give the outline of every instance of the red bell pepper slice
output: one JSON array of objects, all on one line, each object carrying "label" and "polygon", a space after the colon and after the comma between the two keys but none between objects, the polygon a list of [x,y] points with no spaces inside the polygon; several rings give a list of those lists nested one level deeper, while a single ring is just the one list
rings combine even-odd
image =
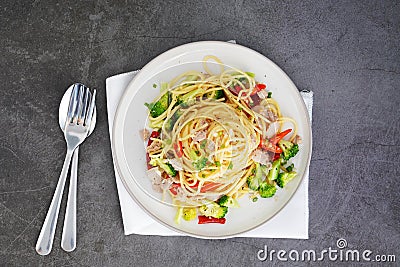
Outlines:
[{"label": "red bell pepper slice", "polygon": [[257,83],[259,84],[256,84],[251,94],[251,95],[255,95],[256,93],[265,89],[266,87],[266,85],[261,83]]},{"label": "red bell pepper slice", "polygon": [[151,134],[149,140],[148,138],[148,142],[147,146],[151,145],[152,141],[153,142],[152,138],[158,138],[160,135],[161,134],[157,131],[153,131]]},{"label": "red bell pepper slice", "polygon": [[263,141],[262,137],[260,137],[260,142],[258,147],[261,148],[263,148],[264,143],[264,139]]},{"label": "red bell pepper slice", "polygon": [[260,138],[259,148],[275,153],[282,153],[282,149],[278,146],[276,144],[272,144],[272,143],[268,141],[265,143],[264,144],[265,140],[261,139]]},{"label": "red bell pepper slice", "polygon": [[177,156],[179,157],[177,158],[181,158],[183,155],[183,151],[182,142],[180,141],[178,141],[178,144],[174,143],[173,146]]},{"label": "red bell pepper slice", "polygon": [[276,153],[282,153],[282,149],[278,146],[268,142],[268,143],[263,146],[263,150],[264,149],[271,152]]},{"label": "red bell pepper slice", "polygon": [[209,217],[201,215],[202,216],[198,216],[198,224],[205,224],[212,223],[225,224],[226,220],[226,218],[217,218]]},{"label": "red bell pepper slice", "polygon": [[273,161],[274,161],[280,158],[280,153],[276,153],[275,155],[274,153]]},{"label": "red bell pepper slice", "polygon": [[276,154],[278,154],[282,153],[282,150],[277,144],[280,140],[292,131],[292,129],[288,129],[278,134],[273,137],[267,142],[266,143],[261,137],[259,147],[268,151],[273,152]]},{"label": "red bell pepper slice", "polygon": [[268,141],[271,141],[269,142],[275,145],[284,137],[289,133],[293,130],[292,129],[288,129],[276,135]]}]

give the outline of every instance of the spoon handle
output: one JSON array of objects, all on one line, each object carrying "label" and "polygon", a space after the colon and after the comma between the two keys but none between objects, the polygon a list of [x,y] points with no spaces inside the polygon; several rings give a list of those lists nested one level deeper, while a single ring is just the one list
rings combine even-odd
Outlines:
[{"label": "spoon handle", "polygon": [[36,250],[38,254],[43,255],[48,255],[52,248],[55,231],[61,202],[67,175],[69,168],[73,151],[72,149],[67,149],[67,151],[63,166],[56,188],[48,211],[36,244]]},{"label": "spoon handle", "polygon": [[77,179],[78,161],[79,145],[75,150],[72,158],[71,171],[70,182],[66,209],[63,228],[62,238],[61,242],[61,246],[63,250],[69,252],[73,251],[76,247],[76,213],[77,191]]}]

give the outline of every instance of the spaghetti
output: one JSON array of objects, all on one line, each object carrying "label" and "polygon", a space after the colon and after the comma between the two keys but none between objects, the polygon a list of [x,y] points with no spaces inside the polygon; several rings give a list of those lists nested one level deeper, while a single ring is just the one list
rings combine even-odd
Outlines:
[{"label": "spaghetti", "polygon": [[[256,81],[253,73],[225,67],[219,59],[213,56],[205,56],[203,63],[204,72],[192,71],[186,72],[166,83],[162,84],[160,97],[151,104],[146,104],[150,110],[149,126],[154,130],[146,146],[149,169],[148,173],[155,189],[163,193],[164,197],[170,197],[174,205],[178,206],[177,223],[181,217],[187,220],[193,219],[198,208],[201,215],[214,220],[223,218],[229,206],[237,206],[236,199],[249,193],[253,200],[259,196],[269,197],[263,188],[268,185],[269,191],[274,191],[277,177],[268,181],[268,176],[276,169],[275,162],[279,161],[279,167],[284,173],[295,172],[283,164],[283,153],[293,153],[293,146],[298,147],[294,141],[299,139],[297,135],[297,124],[293,119],[282,116],[278,103],[272,98],[265,85]],[[283,139],[291,130],[282,131],[286,123],[291,123],[293,130],[285,145],[292,146],[289,151],[282,145]],[[210,64],[209,60],[214,60],[221,73],[214,73],[209,69]]]}]

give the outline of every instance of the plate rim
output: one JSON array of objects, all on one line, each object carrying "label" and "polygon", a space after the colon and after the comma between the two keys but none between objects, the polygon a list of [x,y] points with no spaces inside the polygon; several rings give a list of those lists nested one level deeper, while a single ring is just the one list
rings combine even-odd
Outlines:
[{"label": "plate rim", "polygon": [[[180,234],[203,239],[221,239],[232,238],[255,229],[266,223],[272,219],[284,209],[298,191],[306,176],[310,165],[312,152],[312,131],[310,117],[307,108],[297,87],[288,75],[274,62],[259,52],[245,46],[238,44],[222,41],[197,41],[180,45],[167,50],[156,56],[145,65],[131,80],[126,87],[119,101],[114,115],[113,122],[111,146],[114,165],[117,170],[120,180],[123,184],[125,189],[133,200],[139,205],[141,209],[147,213],[154,220],[171,230]],[[123,100],[130,90],[127,90],[137,79],[143,75],[143,71],[147,72],[153,63],[158,61],[164,57],[168,57],[168,55],[191,46],[203,46],[213,45],[218,45],[235,47],[239,47],[257,55],[261,57],[282,74],[295,89],[298,98],[302,100],[300,106],[306,116],[306,127],[309,132],[309,150],[306,161],[305,171],[289,199],[275,212],[267,219],[249,228],[237,232],[233,234],[225,234],[216,236],[212,236],[200,234],[195,234],[175,227],[160,219],[145,207],[137,198],[128,185],[124,178],[116,153],[116,134],[117,120],[118,116],[121,116],[121,108]],[[181,56],[185,52],[180,52],[177,57]]]}]

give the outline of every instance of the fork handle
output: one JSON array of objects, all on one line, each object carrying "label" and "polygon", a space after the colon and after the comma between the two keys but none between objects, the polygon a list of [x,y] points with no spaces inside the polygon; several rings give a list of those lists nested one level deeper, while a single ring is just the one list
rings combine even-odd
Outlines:
[{"label": "fork handle", "polygon": [[65,215],[62,235],[61,246],[63,250],[69,252],[73,251],[76,247],[76,213],[77,191],[77,179],[78,161],[79,145],[75,150],[72,159],[70,177],[70,182],[68,196],[67,205]]},{"label": "fork handle", "polygon": [[43,255],[48,255],[52,248],[55,231],[61,202],[67,175],[69,168],[73,151],[72,149],[67,149],[67,151],[63,166],[56,188],[48,211],[40,233],[36,245],[36,250],[38,254]]}]

